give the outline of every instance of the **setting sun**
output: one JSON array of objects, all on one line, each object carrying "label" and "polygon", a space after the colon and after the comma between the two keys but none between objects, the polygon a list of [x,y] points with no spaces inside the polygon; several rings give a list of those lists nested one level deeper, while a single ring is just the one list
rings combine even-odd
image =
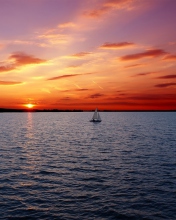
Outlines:
[{"label": "setting sun", "polygon": [[35,105],[30,103],[25,105],[27,108],[33,108],[34,106]]}]

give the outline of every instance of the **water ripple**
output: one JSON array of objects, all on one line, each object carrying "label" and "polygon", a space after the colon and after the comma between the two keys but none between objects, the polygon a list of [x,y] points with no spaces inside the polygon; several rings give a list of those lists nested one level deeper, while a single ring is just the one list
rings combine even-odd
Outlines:
[{"label": "water ripple", "polygon": [[80,219],[91,220],[116,219],[145,220],[176,219],[176,150],[175,146],[176,140],[176,113],[101,113],[103,120],[100,124],[90,124],[91,113],[82,113],[2,113],[0,120],[1,131],[0,136],[1,143],[0,154],[0,219]]}]

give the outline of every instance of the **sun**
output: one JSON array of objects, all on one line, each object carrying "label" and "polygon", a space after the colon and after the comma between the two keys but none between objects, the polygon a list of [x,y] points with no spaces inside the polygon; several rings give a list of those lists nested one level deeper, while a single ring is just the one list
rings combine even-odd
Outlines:
[{"label": "sun", "polygon": [[36,105],[29,103],[24,105],[26,106],[26,107],[31,109],[32,108]]}]

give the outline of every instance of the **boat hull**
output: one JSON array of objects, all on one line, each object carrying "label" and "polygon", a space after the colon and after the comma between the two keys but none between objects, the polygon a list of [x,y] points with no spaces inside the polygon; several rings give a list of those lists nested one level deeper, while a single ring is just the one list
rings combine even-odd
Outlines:
[{"label": "boat hull", "polygon": [[90,120],[90,122],[101,122],[101,120],[92,120],[94,119]]}]

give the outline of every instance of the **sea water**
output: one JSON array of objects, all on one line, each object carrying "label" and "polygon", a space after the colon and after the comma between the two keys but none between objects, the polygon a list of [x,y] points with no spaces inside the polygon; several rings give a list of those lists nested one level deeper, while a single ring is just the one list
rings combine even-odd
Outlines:
[{"label": "sea water", "polygon": [[100,112],[102,123],[94,123],[88,122],[92,117],[93,112],[71,112],[37,113],[0,113],[0,219],[78,219],[83,220],[102,219],[157,219],[176,219],[176,112]]}]

